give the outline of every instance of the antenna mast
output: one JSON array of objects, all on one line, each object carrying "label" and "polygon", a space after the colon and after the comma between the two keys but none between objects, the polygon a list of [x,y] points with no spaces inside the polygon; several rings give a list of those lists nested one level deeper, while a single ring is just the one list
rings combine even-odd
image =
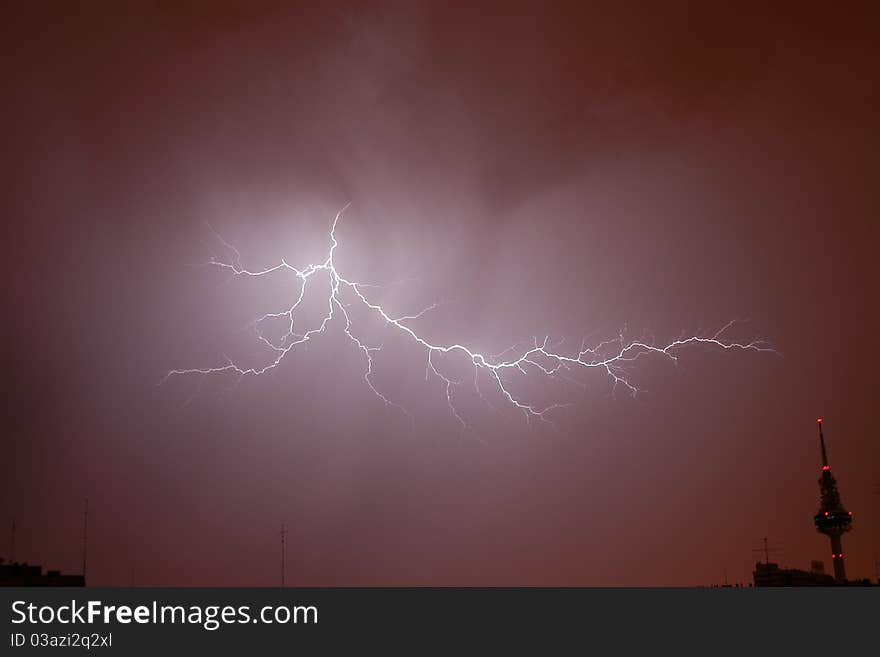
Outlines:
[{"label": "antenna mast", "polygon": [[16,523],[15,519],[13,516],[11,523],[10,553],[9,559],[10,563],[14,562],[15,550],[15,545]]},{"label": "antenna mast", "polygon": [[283,523],[282,522],[280,534],[281,552],[281,588],[285,587],[285,541],[287,532]]},{"label": "antenna mast", "polygon": [[762,540],[762,547],[758,548],[753,548],[752,551],[758,553],[762,553],[764,558],[764,564],[769,564],[769,557],[770,553],[775,553],[780,552],[780,548],[776,546],[770,546],[768,538],[764,537]]},{"label": "antenna mast", "polygon": [[88,518],[88,498],[85,498],[85,504],[83,516],[83,523],[82,546],[83,550],[82,563],[82,575],[84,579],[86,575],[87,557],[87,540]]}]

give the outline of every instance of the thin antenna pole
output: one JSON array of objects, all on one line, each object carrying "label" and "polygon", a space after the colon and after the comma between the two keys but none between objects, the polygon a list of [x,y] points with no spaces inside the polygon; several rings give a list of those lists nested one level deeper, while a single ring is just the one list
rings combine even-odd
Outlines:
[{"label": "thin antenna pole", "polygon": [[826,449],[825,444],[822,428],[823,419],[818,417],[817,422],[819,430],[820,444],[822,459],[822,463],[823,467],[829,465],[827,457]]},{"label": "thin antenna pole", "polygon": [[769,558],[770,552],[778,552],[782,550],[777,547],[771,547],[769,544],[769,539],[765,537],[761,539],[762,545],[761,547],[752,549],[752,552],[757,553],[761,553],[764,558],[764,564],[769,564]]},{"label": "thin antenna pole", "polygon": [[82,575],[84,579],[86,575],[87,559],[87,542],[88,534],[87,536],[88,522],[88,498],[85,498],[85,504],[83,516],[83,523],[82,546],[83,550],[82,563]]},{"label": "thin antenna pole", "polygon": [[287,532],[286,531],[285,526],[282,522],[280,535],[281,549],[281,588],[285,587],[285,540]]}]

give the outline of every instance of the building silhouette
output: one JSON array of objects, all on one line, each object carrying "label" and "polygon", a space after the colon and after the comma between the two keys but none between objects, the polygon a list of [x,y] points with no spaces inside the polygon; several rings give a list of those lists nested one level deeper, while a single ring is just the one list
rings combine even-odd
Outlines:
[{"label": "building silhouette", "polygon": [[837,583],[833,577],[824,572],[824,567],[817,568],[815,561],[810,571],[796,569],[782,568],[776,563],[766,561],[756,563],[753,573],[753,579],[755,587],[780,586],[828,586]]},{"label": "building silhouette", "polygon": [[83,575],[63,575],[57,570],[49,570],[43,573],[41,566],[15,562],[6,563],[0,558],[0,586],[52,586],[56,587],[85,586],[85,579]]},{"label": "building silhouette", "polygon": [[844,563],[844,554],[842,548],[842,535],[851,530],[852,514],[843,507],[835,478],[832,474],[828,461],[822,426],[822,418],[818,418],[818,422],[822,463],[820,477],[818,481],[820,489],[820,507],[818,512],[814,517],[814,521],[817,531],[829,537],[831,546],[831,553],[835,579],[840,582],[846,582],[847,578]]}]

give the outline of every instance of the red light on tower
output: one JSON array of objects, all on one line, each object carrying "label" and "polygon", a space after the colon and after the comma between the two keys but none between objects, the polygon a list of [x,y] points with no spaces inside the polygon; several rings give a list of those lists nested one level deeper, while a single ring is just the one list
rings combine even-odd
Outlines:
[{"label": "red light on tower", "polygon": [[819,417],[818,419],[817,417],[817,423],[821,424],[823,422],[823,418]]}]

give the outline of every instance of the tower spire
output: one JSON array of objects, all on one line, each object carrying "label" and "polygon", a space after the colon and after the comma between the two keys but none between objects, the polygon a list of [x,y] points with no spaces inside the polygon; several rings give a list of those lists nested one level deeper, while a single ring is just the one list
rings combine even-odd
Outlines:
[{"label": "tower spire", "polygon": [[822,463],[823,467],[829,466],[824,438],[822,428],[822,424],[823,420],[821,417],[817,419],[819,434],[822,459]]}]

